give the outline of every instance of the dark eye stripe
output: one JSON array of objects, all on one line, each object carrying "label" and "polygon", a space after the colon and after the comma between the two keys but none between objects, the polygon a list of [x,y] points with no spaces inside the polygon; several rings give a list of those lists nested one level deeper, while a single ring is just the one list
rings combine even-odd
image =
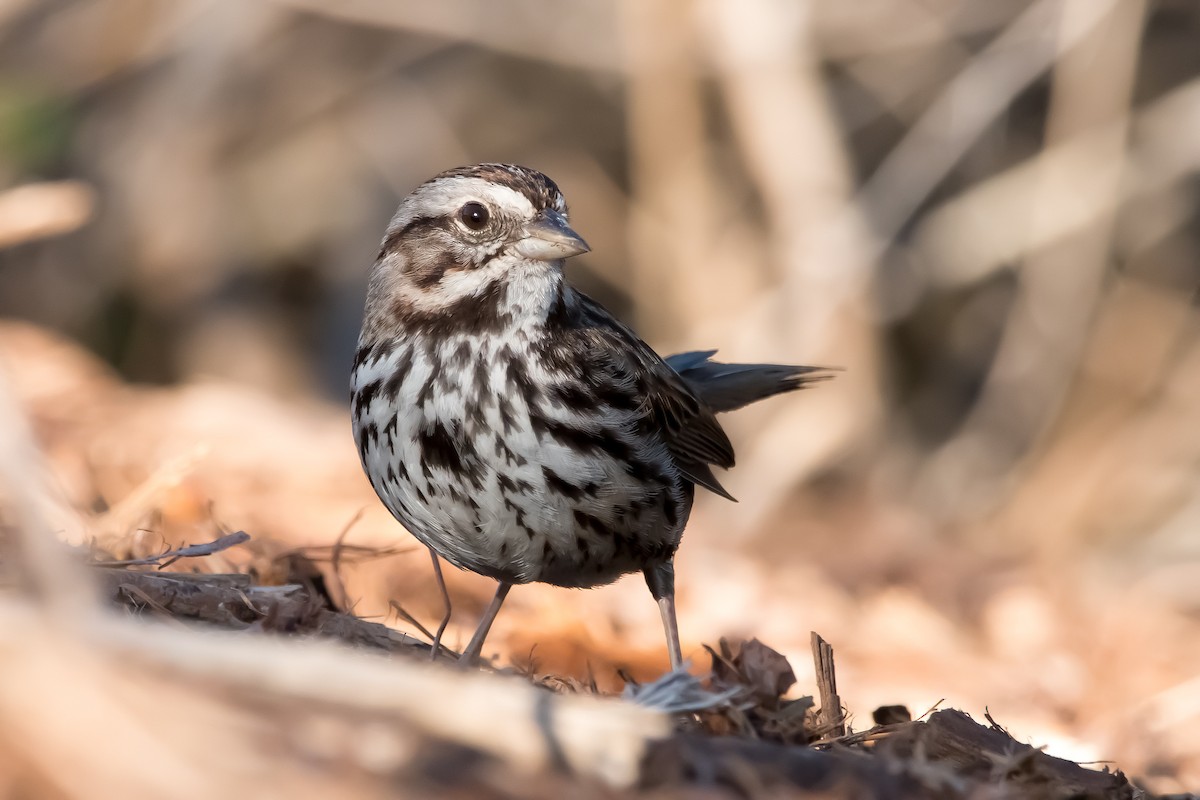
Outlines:
[{"label": "dark eye stripe", "polygon": [[389,232],[381,246],[380,257],[389,252],[393,252],[397,249],[399,242],[411,236],[419,236],[424,232],[440,229],[448,229],[451,223],[446,217],[437,217],[421,216],[413,219],[400,228]]}]

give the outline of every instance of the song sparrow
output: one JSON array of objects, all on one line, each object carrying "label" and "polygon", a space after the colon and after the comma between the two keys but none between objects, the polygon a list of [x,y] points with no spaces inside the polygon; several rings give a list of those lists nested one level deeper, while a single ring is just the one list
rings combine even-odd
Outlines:
[{"label": "song sparrow", "polygon": [[437,557],[499,581],[498,591],[461,658],[473,662],[511,585],[537,581],[567,587],[593,587],[641,570],[662,614],[673,669],[682,664],[674,608],[673,561],[698,485],[731,499],[710,468],[734,466],[733,448],[714,415],[828,376],[814,367],[725,364],[710,360],[715,351],[684,353],[664,360],[595,301],[573,289],[564,279],[564,260],[590,248],[567,224],[567,206],[557,186],[541,172],[513,165],[485,164],[446,171],[415,189],[391,220],[370,277],[363,324],[352,375],[353,428],[364,469],[384,505]]}]

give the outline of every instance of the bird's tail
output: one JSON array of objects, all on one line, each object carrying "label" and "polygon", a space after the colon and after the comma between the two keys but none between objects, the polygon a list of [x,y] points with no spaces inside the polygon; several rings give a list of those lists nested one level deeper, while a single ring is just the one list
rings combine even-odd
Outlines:
[{"label": "bird's tail", "polygon": [[716,350],[681,353],[667,357],[665,362],[681,375],[701,400],[716,412],[731,411],[773,395],[796,390],[833,377],[834,370],[822,367],[763,364],[728,364],[710,360]]}]

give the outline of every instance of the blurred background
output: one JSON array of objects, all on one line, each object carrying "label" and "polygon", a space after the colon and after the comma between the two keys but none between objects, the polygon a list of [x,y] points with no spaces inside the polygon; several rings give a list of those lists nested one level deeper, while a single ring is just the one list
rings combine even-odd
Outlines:
[{"label": "blurred background", "polygon": [[[862,728],[881,703],[988,709],[1019,738],[1081,760],[1110,760],[1164,792],[1200,785],[1200,184],[1200,6],[1188,0],[584,0],[574,3],[376,0],[0,0],[0,361],[48,459],[65,538],[134,551],[245,528],[262,551],[345,541],[406,551],[346,568],[344,602],[407,630],[389,600],[430,626],[441,614],[426,556],[374,500],[353,451],[344,399],[368,268],[399,198],[441,169],[484,160],[524,163],[555,178],[593,252],[567,266],[576,284],[612,308],[662,352],[718,346],[724,359],[837,365],[837,380],[727,417],[740,465],[723,480],[739,504],[701,497],[677,564],[684,647],[700,669],[720,635],[754,635],[792,657],[804,693],[812,690],[807,632],[817,629],[837,650],[841,694]],[[618,687],[617,667],[650,677],[666,666],[656,610],[639,578],[588,593],[526,586],[513,593],[489,643],[502,659]],[[451,644],[464,642],[492,589],[486,580],[454,573]]]}]

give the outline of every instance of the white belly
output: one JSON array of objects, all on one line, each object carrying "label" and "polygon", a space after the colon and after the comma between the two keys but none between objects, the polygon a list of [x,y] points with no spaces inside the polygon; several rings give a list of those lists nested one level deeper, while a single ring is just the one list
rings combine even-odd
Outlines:
[{"label": "white belly", "polygon": [[[441,339],[432,349],[418,338],[375,349],[356,372],[351,401],[357,404],[355,434],[366,473],[386,506],[419,540],[459,567],[515,583],[541,581],[567,586],[593,586],[637,570],[675,551],[690,507],[691,486],[682,480],[660,441],[642,439],[634,434],[632,413],[607,409],[594,413],[576,411],[542,389],[559,380],[526,358],[514,367],[510,337],[464,334]],[[650,478],[642,468],[630,475],[630,461],[652,468]]]}]

